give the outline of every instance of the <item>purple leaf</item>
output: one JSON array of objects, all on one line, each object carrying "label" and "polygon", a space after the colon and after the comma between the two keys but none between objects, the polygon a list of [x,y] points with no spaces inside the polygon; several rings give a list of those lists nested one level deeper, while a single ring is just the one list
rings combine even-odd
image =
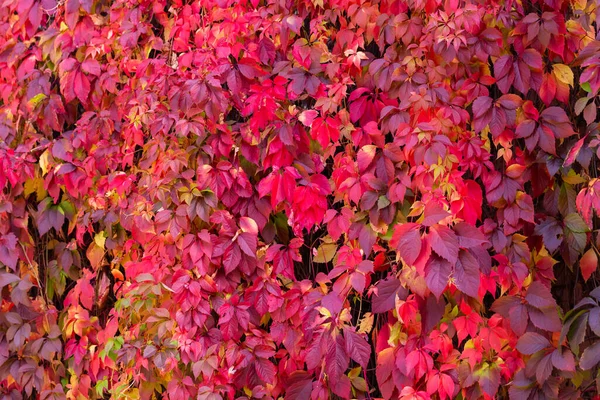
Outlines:
[{"label": "purple leaf", "polygon": [[550,343],[547,338],[537,333],[533,332],[527,332],[517,341],[516,349],[523,354],[530,355],[547,348],[550,347]]},{"label": "purple leaf", "polygon": [[430,228],[428,239],[432,249],[440,256],[447,260],[452,264],[456,263],[458,259],[458,252],[459,250],[458,239],[455,233],[447,226],[436,225]]},{"label": "purple leaf", "polygon": [[555,307],[556,303],[552,296],[550,290],[539,281],[534,281],[529,287],[526,294],[525,298],[529,304],[539,309],[547,307]]},{"label": "purple leaf", "polygon": [[467,251],[461,250],[459,254],[459,258],[455,266],[454,274],[453,274],[455,286],[464,293],[472,297],[477,298],[480,284],[480,273],[478,263],[474,256]]},{"label": "purple leaf", "polygon": [[590,370],[600,362],[600,342],[597,342],[592,345],[586,348],[583,352],[581,356],[579,365],[582,370]]},{"label": "purple leaf", "polygon": [[390,276],[385,279],[378,282],[376,286],[377,290],[376,294],[374,293],[372,297],[372,312],[377,313],[382,313],[393,309],[395,305],[395,300],[396,294],[402,300],[406,299],[408,293],[406,289],[400,285],[400,281],[394,276]]},{"label": "purple leaf", "polygon": [[440,297],[447,285],[452,269],[452,265],[447,261],[439,257],[432,256],[429,260],[425,267],[425,279],[428,287],[434,295],[438,298]]}]

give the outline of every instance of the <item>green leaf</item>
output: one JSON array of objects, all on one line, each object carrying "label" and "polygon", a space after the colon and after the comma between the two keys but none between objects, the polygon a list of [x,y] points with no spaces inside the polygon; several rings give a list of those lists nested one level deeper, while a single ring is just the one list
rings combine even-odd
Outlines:
[{"label": "green leaf", "polygon": [[585,92],[591,93],[591,87],[589,83],[587,82],[583,82],[585,83],[581,83],[580,86]]},{"label": "green leaf", "polygon": [[575,213],[571,213],[566,216],[564,220],[565,226],[573,232],[582,233],[588,232],[589,228],[585,222],[579,214]]},{"label": "green leaf", "polygon": [[102,397],[105,390],[108,390],[108,381],[107,379],[103,379],[103,380],[98,381],[95,387],[96,393],[99,397]]}]

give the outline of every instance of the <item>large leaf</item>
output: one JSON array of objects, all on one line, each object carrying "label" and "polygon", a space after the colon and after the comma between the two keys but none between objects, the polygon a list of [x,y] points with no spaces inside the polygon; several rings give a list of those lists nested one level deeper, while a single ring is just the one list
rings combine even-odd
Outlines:
[{"label": "large leaf", "polygon": [[535,280],[529,287],[526,294],[525,298],[529,304],[539,309],[543,308],[556,306],[556,303],[549,289],[540,282]]},{"label": "large leaf", "polygon": [[403,259],[406,264],[413,265],[421,252],[422,242],[421,235],[419,229],[419,225],[414,223],[406,223],[396,227],[393,234],[392,241],[389,243],[396,248],[400,257]]},{"label": "large leaf", "polygon": [[370,358],[371,352],[371,347],[364,338],[360,334],[356,333],[353,329],[346,327],[344,330],[344,334],[346,349],[347,354],[356,362],[364,368],[366,368]]},{"label": "large leaf", "polygon": [[530,355],[550,347],[550,343],[547,338],[537,333],[533,332],[527,332],[522,336],[520,337],[516,345],[516,349],[523,354]]},{"label": "large leaf", "polygon": [[478,262],[472,254],[462,249],[459,254],[459,258],[456,264],[455,264],[453,276],[455,286],[464,293],[472,297],[477,298],[480,284],[480,274]]},{"label": "large leaf", "polygon": [[343,336],[338,333],[331,341],[330,339],[325,358],[325,368],[327,373],[331,378],[333,380],[339,380],[349,366],[349,358],[346,351],[345,340]]},{"label": "large leaf", "polygon": [[372,312],[377,313],[381,313],[386,312],[394,308],[396,295],[402,300],[406,299],[407,294],[407,290],[401,286],[399,279],[394,276],[390,276],[378,282],[375,287],[377,291],[373,295],[371,300],[372,304]]},{"label": "large leaf", "polygon": [[425,267],[425,277],[428,287],[434,295],[438,298],[440,297],[447,285],[452,271],[452,267],[450,263],[441,257],[432,256]]},{"label": "large leaf", "polygon": [[309,399],[312,391],[313,376],[307,372],[303,371],[294,371],[290,376],[287,382],[288,385],[285,394],[285,400],[304,400]]},{"label": "large leaf", "polygon": [[428,239],[432,249],[440,256],[447,260],[452,264],[456,263],[458,259],[459,245],[458,239],[453,230],[446,226],[440,225],[431,226]]},{"label": "large leaf", "polygon": [[579,365],[581,369],[585,370],[589,370],[595,367],[600,361],[600,341],[599,341],[586,348],[583,352],[581,356]]}]

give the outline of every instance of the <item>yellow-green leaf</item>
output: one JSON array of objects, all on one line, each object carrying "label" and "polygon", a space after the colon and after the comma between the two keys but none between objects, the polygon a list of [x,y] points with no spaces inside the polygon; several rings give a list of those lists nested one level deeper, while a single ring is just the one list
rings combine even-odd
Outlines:
[{"label": "yellow-green leaf", "polygon": [[94,238],[95,243],[102,249],[104,249],[105,244],[106,240],[106,235],[104,231],[97,233]]},{"label": "yellow-green leaf", "polygon": [[28,102],[30,106],[35,107],[48,96],[44,95],[46,94],[40,93],[30,99],[29,102]]},{"label": "yellow-green leaf", "polygon": [[336,253],[337,249],[337,243],[324,243],[316,249],[316,253],[313,257],[313,261],[317,263],[326,263],[331,261],[334,257]]}]

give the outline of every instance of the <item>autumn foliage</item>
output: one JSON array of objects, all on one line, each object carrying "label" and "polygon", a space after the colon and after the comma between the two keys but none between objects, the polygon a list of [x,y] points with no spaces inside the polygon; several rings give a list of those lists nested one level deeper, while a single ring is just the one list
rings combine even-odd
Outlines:
[{"label": "autumn foliage", "polygon": [[599,399],[600,386],[600,275],[598,268],[600,117],[600,3],[586,0],[2,0],[0,7],[0,399],[9,399],[365,399]]}]

